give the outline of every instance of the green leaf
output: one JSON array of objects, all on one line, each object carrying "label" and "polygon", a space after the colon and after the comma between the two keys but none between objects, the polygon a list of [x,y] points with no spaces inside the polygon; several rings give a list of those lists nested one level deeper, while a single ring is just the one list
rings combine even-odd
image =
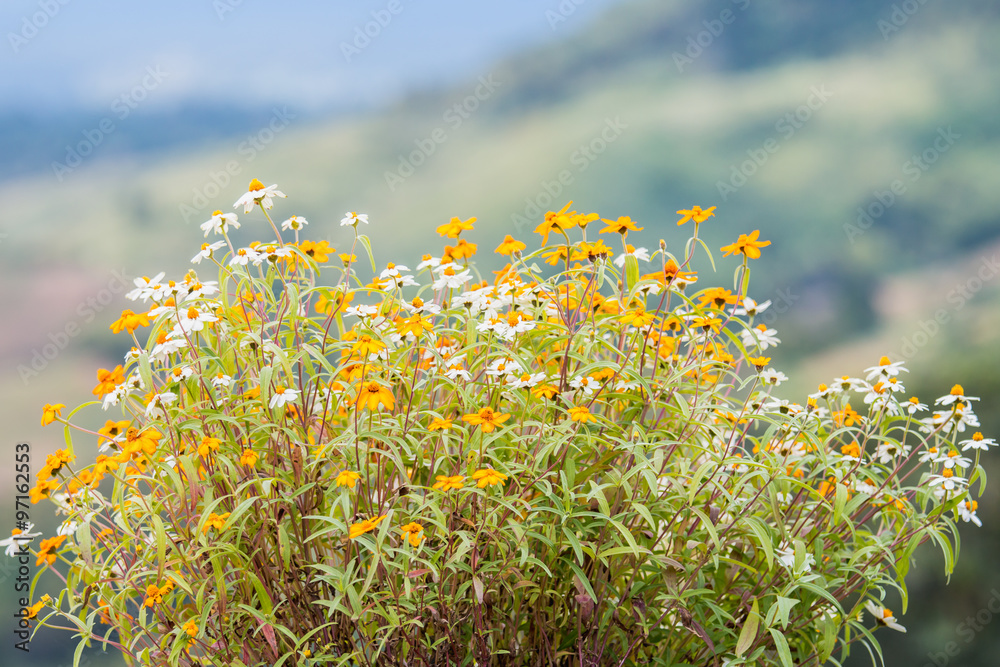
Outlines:
[{"label": "green leaf", "polygon": [[637,258],[632,254],[627,254],[625,258],[625,274],[626,284],[625,288],[627,293],[639,280],[639,268]]},{"label": "green leaf", "polygon": [[365,235],[358,235],[358,239],[366,249],[368,256],[370,260],[373,272],[377,272],[377,267],[373,255],[370,239]]},{"label": "green leaf", "polygon": [[749,648],[756,638],[760,620],[758,600],[754,598],[751,609],[745,621],[738,638],[735,650],[735,655],[740,658]]},{"label": "green leaf", "polygon": [[781,631],[771,628],[769,632],[774,640],[778,655],[783,667],[794,667],[789,646],[785,637]]}]

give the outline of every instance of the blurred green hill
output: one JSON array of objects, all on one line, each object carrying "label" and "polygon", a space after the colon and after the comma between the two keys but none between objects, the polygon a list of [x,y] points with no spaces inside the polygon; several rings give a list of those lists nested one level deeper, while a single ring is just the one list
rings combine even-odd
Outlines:
[{"label": "blurred green hill", "polygon": [[[529,243],[543,212],[566,204],[607,217],[630,215],[647,229],[629,241],[653,248],[661,237],[678,254],[687,235],[674,224],[679,207],[718,205],[717,216],[702,226],[710,247],[717,248],[756,228],[773,243],[754,267],[752,295],[775,302],[768,318],[784,340],[774,359],[795,381],[782,395],[797,400],[833,375],[857,374],[884,354],[911,361],[906,385],[928,403],[958,381],[984,401],[978,406],[986,436],[1000,434],[1000,381],[996,372],[1000,337],[1000,281],[979,273],[1000,251],[1000,7],[991,2],[921,3],[730,0],[694,3],[634,1],[584,28],[550,15],[555,41],[505,62],[453,89],[420,92],[379,113],[320,120],[298,116],[293,107],[273,109],[245,134],[179,144],[178,150],[94,152],[69,171],[33,170],[1,180],[0,303],[4,310],[0,415],[8,438],[32,441],[39,459],[58,445],[59,434],[37,427],[41,404],[57,401],[72,405],[87,401],[95,368],[118,362],[125,348],[106,328],[127,302],[109,287],[116,269],[128,275],[183,274],[203,237],[197,226],[218,209],[229,210],[252,177],[277,184],[289,197],[276,203],[275,216],[303,215],[311,222],[307,235],[347,251],[349,235],[337,225],[345,210],[368,212],[378,261],[410,263],[442,246],[432,229],[453,216],[477,216],[482,270],[500,266],[489,253],[507,233]],[[987,528],[963,527],[966,554],[951,587],[941,591],[940,557],[927,553],[914,575],[915,602],[904,623],[930,629],[895,644],[886,665],[920,665],[951,636],[962,615],[986,604],[981,592],[1000,584],[993,562],[1000,514],[993,489],[980,510]],[[70,323],[80,331],[36,376],[19,372]],[[963,654],[962,665],[1000,665],[1000,642],[983,633]],[[242,239],[260,238],[267,223],[244,215]],[[731,266],[722,264],[716,280],[727,284]],[[85,306],[107,290],[108,301]],[[137,140],[126,145],[161,146]]]}]

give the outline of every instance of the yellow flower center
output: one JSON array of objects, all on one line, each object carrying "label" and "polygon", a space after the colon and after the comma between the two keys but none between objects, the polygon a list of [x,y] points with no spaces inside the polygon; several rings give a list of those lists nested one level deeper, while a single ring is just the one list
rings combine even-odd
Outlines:
[{"label": "yellow flower center", "polygon": [[251,180],[248,189],[251,192],[259,191],[265,189],[265,186],[256,178]]}]

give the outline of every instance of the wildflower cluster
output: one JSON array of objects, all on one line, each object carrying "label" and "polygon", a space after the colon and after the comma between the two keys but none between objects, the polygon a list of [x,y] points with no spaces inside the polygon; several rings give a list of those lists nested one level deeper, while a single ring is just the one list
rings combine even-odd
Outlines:
[{"label": "wildflower cluster", "polygon": [[[268,213],[285,194],[254,179],[235,207],[262,213],[270,229],[266,240],[236,247],[229,232],[241,226],[236,214],[217,211],[201,228],[222,239],[204,244],[191,262],[218,270],[210,281],[191,271],[178,280],[142,277],[128,296],[138,304],[110,326],[135,344],[119,367],[98,370],[94,404],[121,413],[95,432],[73,424],[61,404],[44,406],[42,425],[59,422],[101,445],[95,462],[80,463],[69,446],[48,458],[31,500],[50,499],[67,519],[36,551],[39,564],[65,570],[66,590],[32,608],[40,619],[63,616],[84,641],[113,645],[133,663],[181,665],[568,664],[775,665],[821,664],[879,626],[903,629],[880,603],[889,587],[906,594],[905,577],[915,547],[931,538],[941,545],[951,569],[957,520],[979,524],[972,487],[981,477],[979,455],[997,443],[977,432],[972,398],[957,385],[934,412],[904,393],[901,363],[884,358],[862,378],[838,377],[799,405],[772,395],[787,376],[770,366],[769,350],[780,343],[775,330],[753,320],[769,306],[747,297],[749,265],[768,244],[754,230],[721,250],[740,259],[732,289],[701,285],[692,262],[701,249],[715,262],[698,232],[716,208],[677,211],[695,230],[680,255],[629,245],[628,234],[644,229],[627,216],[610,219],[562,208],[539,223],[540,250],[509,236],[495,249],[508,263],[485,280],[471,262],[479,246],[466,238],[477,220],[454,218],[436,229],[449,245],[415,265],[376,265],[361,213],[347,213],[340,222],[354,231],[353,247],[340,255],[327,241],[301,239],[312,226],[299,215],[276,225]],[[363,250],[373,270],[358,265]]]}]

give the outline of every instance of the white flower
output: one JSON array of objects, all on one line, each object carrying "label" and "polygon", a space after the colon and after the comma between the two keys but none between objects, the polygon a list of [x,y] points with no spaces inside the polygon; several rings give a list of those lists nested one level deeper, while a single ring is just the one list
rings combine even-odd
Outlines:
[{"label": "white flower", "polygon": [[468,371],[464,369],[460,361],[453,360],[446,368],[445,374],[450,380],[454,380],[460,377],[466,381],[471,381],[471,375]]},{"label": "white flower", "polygon": [[200,331],[204,329],[205,324],[218,321],[218,317],[210,313],[201,311],[197,308],[193,306],[181,311],[178,317],[177,325],[174,330],[176,332],[185,333],[193,331]]},{"label": "white flower", "polygon": [[225,245],[225,241],[219,241],[212,243],[203,243],[200,250],[191,260],[192,263],[199,264],[204,259],[209,259],[213,257],[213,253]]},{"label": "white flower", "polygon": [[963,403],[969,401],[981,400],[978,397],[964,396],[964,389],[959,385],[954,385],[951,391],[948,395],[939,398],[935,401],[935,405],[941,405],[945,406],[953,404],[957,401]]},{"label": "white flower", "polygon": [[771,301],[769,300],[759,304],[751,298],[748,297],[743,299],[742,304],[735,306],[733,312],[734,316],[748,316],[753,317],[767,309],[771,305]]},{"label": "white flower", "polygon": [[[204,236],[207,237],[212,230],[217,234],[225,234],[230,227],[236,229],[240,228],[240,224],[235,213],[224,213],[220,210],[216,210],[212,215],[211,219],[200,225],[200,228],[205,232]],[[245,212],[249,212],[251,208],[247,208]]]},{"label": "white flower", "polygon": [[152,418],[166,417],[165,407],[177,400],[177,395],[172,392],[162,392],[153,395],[148,404],[145,411],[146,416]]},{"label": "white flower", "polygon": [[523,373],[519,375],[507,375],[507,384],[514,389],[529,388],[533,387],[547,379],[547,375],[544,373],[528,374],[530,373]]},{"label": "white flower", "polygon": [[810,572],[812,567],[815,563],[814,557],[808,552],[804,554],[804,558],[801,566],[795,569],[795,562],[796,558],[794,549],[787,547],[777,549],[779,557],[779,561],[788,569],[796,575],[801,575]]},{"label": "white flower", "polygon": [[148,300],[151,296],[154,288],[164,276],[165,272],[161,272],[152,278],[142,277],[134,279],[135,289],[126,294],[126,298],[133,301],[141,298],[144,301]]},{"label": "white flower", "polygon": [[988,451],[991,446],[996,446],[997,442],[992,438],[984,438],[981,432],[975,432],[972,438],[961,441],[962,451],[966,451],[972,449],[983,451]]},{"label": "white flower", "polygon": [[403,302],[401,306],[409,312],[414,313],[435,315],[441,312],[441,307],[435,303],[429,302],[425,302],[417,296],[409,303]]},{"label": "white flower", "polygon": [[293,215],[281,223],[282,230],[290,230],[298,231],[304,228],[309,223],[306,219],[300,216]]},{"label": "white flower", "polygon": [[898,443],[890,441],[882,442],[876,447],[875,455],[881,464],[886,465],[892,462],[895,458],[901,454],[904,456],[912,449],[908,446],[902,446]]},{"label": "white flower", "polygon": [[589,376],[580,376],[570,381],[570,387],[584,392],[586,396],[592,396],[595,390],[599,388],[600,384],[597,380]]},{"label": "white flower", "polygon": [[76,531],[79,525],[78,521],[70,520],[66,520],[61,524],[57,530],[57,535],[63,535],[68,536],[73,535]]},{"label": "white flower", "polygon": [[772,368],[767,368],[759,374],[762,381],[766,384],[780,385],[783,382],[788,380],[788,377],[783,373]]},{"label": "white flower", "polygon": [[964,502],[960,503],[956,509],[964,522],[971,522],[980,527],[982,526],[982,521],[977,517],[976,511],[979,504],[975,501],[967,500]]},{"label": "white flower", "polygon": [[614,264],[620,268],[624,266],[627,255],[632,255],[639,261],[649,262],[650,258],[647,249],[643,247],[635,248],[628,244],[626,247],[627,252],[619,255],[614,259]]},{"label": "white flower", "polygon": [[882,356],[878,365],[865,369],[868,374],[866,378],[869,382],[879,376],[888,377],[892,377],[897,376],[900,371],[907,372],[909,370],[903,367],[904,361],[895,362],[891,362],[888,356]]},{"label": "white flower", "polygon": [[213,386],[217,388],[221,387],[226,388],[230,387],[232,382],[232,378],[225,374],[220,372],[212,378],[211,382]]},{"label": "white flower", "polygon": [[42,535],[42,533],[32,533],[31,531],[34,527],[33,523],[27,522],[26,526],[23,530],[16,528],[12,530],[10,537],[0,541],[0,546],[4,547],[6,556],[15,557],[21,549],[21,544],[28,545],[36,537]]},{"label": "white flower", "polygon": [[234,203],[233,207],[237,208],[242,204],[244,208],[244,213],[249,213],[253,208],[255,204],[259,204],[263,209],[271,209],[273,205],[272,197],[277,197],[286,198],[285,194],[277,190],[276,183],[266,187],[258,180],[253,178],[248,188],[248,192],[243,195]]},{"label": "white flower", "polygon": [[512,375],[517,375],[523,372],[523,370],[519,363],[508,358],[496,359],[486,370],[487,375],[496,379],[504,379]]},{"label": "white flower", "polygon": [[150,354],[152,358],[162,359],[169,355],[174,353],[187,346],[187,342],[182,336],[171,333],[156,344]]},{"label": "white flower", "polygon": [[898,623],[890,610],[880,606],[870,600],[866,602],[866,608],[873,616],[877,625],[886,627],[906,634],[906,629]]},{"label": "white flower", "polygon": [[741,335],[742,341],[745,348],[750,348],[758,345],[762,351],[779,344],[780,340],[774,335],[777,333],[775,329],[771,329],[762,324],[754,328],[747,330],[742,330]]},{"label": "white flower", "polygon": [[193,369],[189,367],[179,367],[172,370],[170,376],[173,381],[183,381],[189,379],[194,373]]},{"label": "white flower", "polygon": [[417,269],[418,271],[422,270],[426,268],[430,268],[434,269],[440,266],[441,262],[440,258],[429,256],[431,255],[424,255],[420,264],[417,265]]},{"label": "white flower", "polygon": [[298,390],[293,389],[289,389],[279,385],[276,387],[269,403],[269,408],[281,407],[288,403],[293,402],[298,398],[299,394]]},{"label": "white flower", "polygon": [[912,397],[905,403],[908,414],[913,415],[918,411],[927,409],[927,405],[919,402],[917,397]]},{"label": "white flower", "polygon": [[359,222],[363,222],[368,225],[369,223],[367,214],[360,214],[356,212],[347,212],[340,222],[340,226],[352,226],[357,227]]},{"label": "white flower", "polygon": [[246,266],[251,261],[258,265],[262,258],[261,254],[254,249],[249,247],[247,248],[239,248],[229,261],[229,266],[239,265]]},{"label": "white flower", "polygon": [[189,283],[185,283],[187,286],[187,293],[184,297],[185,302],[186,301],[215,295],[219,290],[217,281],[207,281],[203,283],[196,280]]},{"label": "white flower", "polygon": [[471,272],[468,270],[455,271],[456,264],[449,264],[438,268],[440,272],[440,276],[433,284],[434,290],[440,290],[444,288],[453,289],[460,288],[472,278]]}]

